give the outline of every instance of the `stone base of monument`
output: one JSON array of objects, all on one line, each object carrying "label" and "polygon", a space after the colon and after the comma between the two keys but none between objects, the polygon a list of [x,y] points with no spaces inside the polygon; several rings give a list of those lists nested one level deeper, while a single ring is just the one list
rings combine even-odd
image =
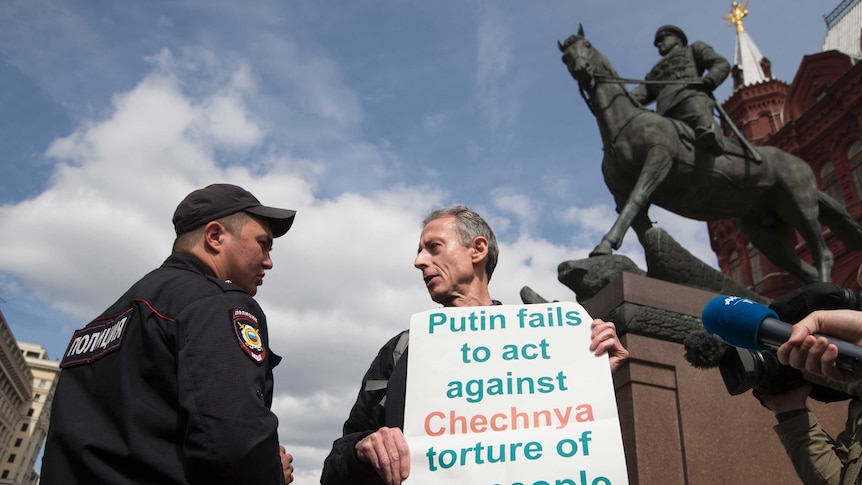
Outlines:
[{"label": "stone base of monument", "polygon": [[[729,395],[716,368],[703,370],[692,367],[684,358],[685,350],[680,342],[691,329],[699,327],[702,308],[716,293],[625,272],[619,274],[583,305],[593,317],[614,321],[620,331],[623,343],[630,352],[630,360],[613,375],[631,485],[649,485],[754,483],[785,484],[801,483],[772,428],[776,421],[772,413],[760,405],[750,392],[735,396]],[[846,401],[825,405],[809,399],[809,404],[827,431],[834,436],[843,428],[847,407]]]}]

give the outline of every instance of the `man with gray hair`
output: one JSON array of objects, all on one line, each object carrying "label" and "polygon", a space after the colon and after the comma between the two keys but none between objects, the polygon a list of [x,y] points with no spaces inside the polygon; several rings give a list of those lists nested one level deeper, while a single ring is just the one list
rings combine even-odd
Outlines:
[{"label": "man with gray hair", "polygon": [[[332,450],[324,463],[321,485],[398,485],[410,475],[409,449],[402,432],[406,391],[408,352],[408,332],[404,331],[393,338],[382,348],[364,376],[357,399],[343,428],[343,436],[334,441]],[[421,271],[425,285],[432,300],[446,307],[501,305],[490,296],[488,284],[496,266],[499,252],[495,234],[481,216],[466,206],[459,205],[436,210],[424,219],[414,266]],[[628,353],[617,337],[613,323],[594,320],[592,324],[592,338],[590,349],[598,355],[608,352],[613,372],[627,357]]]}]

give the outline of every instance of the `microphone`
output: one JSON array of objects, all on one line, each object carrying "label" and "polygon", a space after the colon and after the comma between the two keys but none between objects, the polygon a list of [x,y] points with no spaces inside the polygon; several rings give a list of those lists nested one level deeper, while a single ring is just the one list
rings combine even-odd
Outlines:
[{"label": "microphone", "polygon": [[[708,302],[702,312],[702,321],[708,333],[719,336],[723,341],[732,346],[753,350],[775,349],[788,340],[793,326],[778,319],[778,314],[769,308],[747,299],[735,296],[719,296]],[[830,344],[834,344],[839,349],[836,365],[840,368],[862,375],[862,347],[831,337],[817,334],[816,337],[825,337]]]}]

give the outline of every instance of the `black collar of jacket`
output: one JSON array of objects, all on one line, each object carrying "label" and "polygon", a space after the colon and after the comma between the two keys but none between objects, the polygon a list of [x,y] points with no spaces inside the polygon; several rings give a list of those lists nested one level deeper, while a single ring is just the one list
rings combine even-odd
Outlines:
[{"label": "black collar of jacket", "polygon": [[232,283],[218,279],[213,270],[197,257],[188,253],[172,253],[163,264],[163,267],[170,267],[192,271],[201,274],[220,286],[223,291],[244,291],[239,287]]}]

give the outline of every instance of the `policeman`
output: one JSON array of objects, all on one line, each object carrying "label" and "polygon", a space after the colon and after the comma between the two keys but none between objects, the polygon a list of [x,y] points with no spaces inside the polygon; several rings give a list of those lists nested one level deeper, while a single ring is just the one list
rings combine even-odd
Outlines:
[{"label": "policeman", "polygon": [[645,106],[656,101],[656,113],[682,121],[694,129],[696,146],[716,156],[723,154],[720,139],[720,134],[712,113],[715,101],[711,94],[730,74],[730,64],[726,59],[718,54],[707,44],[697,40],[689,46],[687,36],[678,26],[666,25],[659,28],[655,34],[654,43],[662,58],[646,76],[646,81],[671,81],[672,83],[642,84],[631,91],[632,97]]},{"label": "policeman", "polygon": [[251,193],[235,185],[215,184],[192,192],[178,206],[172,219],[177,235],[171,256],[158,268],[143,277],[101,315],[73,335],[60,364],[62,369],[53,404],[41,475],[42,485],[66,484],[215,483],[283,484],[292,481],[292,458],[278,443],[276,416],[270,411],[273,395],[272,370],[281,359],[270,350],[266,317],[253,297],[271,263],[272,240],[285,234],[293,223],[296,211],[263,206]]}]

